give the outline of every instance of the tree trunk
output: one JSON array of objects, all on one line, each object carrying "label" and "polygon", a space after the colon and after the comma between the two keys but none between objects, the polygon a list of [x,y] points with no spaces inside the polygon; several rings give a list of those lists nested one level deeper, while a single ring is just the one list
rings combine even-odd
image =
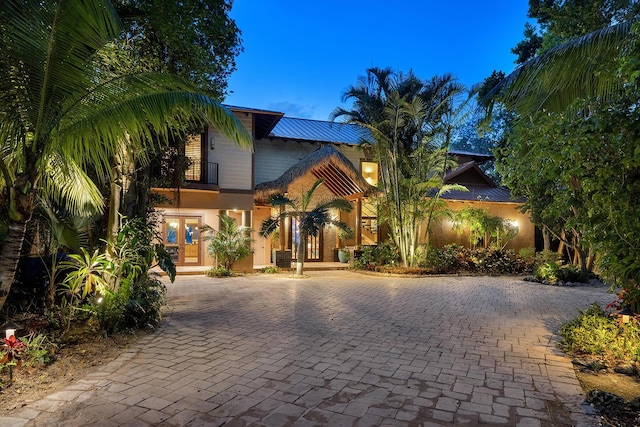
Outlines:
[{"label": "tree trunk", "polygon": [[3,307],[12,285],[15,279],[15,274],[17,270],[19,261],[22,251],[23,244],[26,233],[27,222],[11,222],[0,253],[0,309]]},{"label": "tree trunk", "polygon": [[300,240],[298,243],[297,253],[296,268],[296,275],[303,275],[303,271],[304,261],[306,254],[306,247],[307,235],[304,233],[300,233]]},{"label": "tree trunk", "polygon": [[547,228],[545,226],[542,231],[543,237],[543,250],[546,251],[550,251],[551,249],[551,237],[549,232]]}]

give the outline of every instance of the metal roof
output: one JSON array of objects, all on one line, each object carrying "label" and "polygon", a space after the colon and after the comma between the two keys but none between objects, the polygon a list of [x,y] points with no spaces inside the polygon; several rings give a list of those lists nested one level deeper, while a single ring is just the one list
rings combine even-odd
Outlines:
[{"label": "metal roof", "polygon": [[466,185],[465,187],[469,190],[468,192],[460,191],[453,191],[445,194],[441,197],[448,200],[467,201],[503,202],[510,203],[522,203],[526,200],[523,198],[513,199],[508,188],[502,187],[490,187],[482,185]]},{"label": "metal roof", "polygon": [[268,137],[307,141],[337,143],[353,145],[359,144],[364,137],[370,139],[370,133],[365,129],[354,124],[349,124],[298,118],[282,117]]}]

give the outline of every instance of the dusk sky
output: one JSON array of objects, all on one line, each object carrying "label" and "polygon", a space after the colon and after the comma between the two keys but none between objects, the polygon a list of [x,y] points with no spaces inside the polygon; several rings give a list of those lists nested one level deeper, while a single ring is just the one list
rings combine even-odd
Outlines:
[{"label": "dusk sky", "polygon": [[237,59],[237,70],[229,80],[229,92],[225,104],[279,111],[291,117],[325,120],[336,106],[349,107],[341,102],[341,95],[368,67],[391,67],[405,72],[412,68],[417,76],[425,79],[448,72],[454,73],[462,84],[469,86],[481,81],[495,69],[511,72],[515,57],[509,50],[522,39],[528,4],[527,0],[497,0],[490,2],[471,0],[446,1],[424,0],[367,1],[363,0],[321,1],[289,0],[235,0],[231,14],[242,32],[244,51]]}]

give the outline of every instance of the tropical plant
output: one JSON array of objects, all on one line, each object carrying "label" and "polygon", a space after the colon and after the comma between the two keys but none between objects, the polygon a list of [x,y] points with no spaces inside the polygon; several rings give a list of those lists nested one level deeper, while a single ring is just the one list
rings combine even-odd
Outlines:
[{"label": "tropical plant", "polygon": [[417,262],[416,249],[420,240],[427,240],[432,220],[445,211],[441,196],[451,190],[465,190],[462,186],[444,184],[443,179],[446,170],[454,165],[446,156],[454,127],[466,113],[464,101],[456,109],[456,99],[465,91],[452,75],[437,76],[427,81],[422,81],[412,74],[393,73],[390,69],[370,68],[365,77],[361,77],[358,85],[347,90],[342,99],[354,99],[354,108],[349,111],[338,108],[332,114],[333,118],[343,117],[347,122],[356,123],[368,129],[373,137],[373,141],[363,141],[362,146],[370,148],[379,166],[380,175],[378,183],[381,193],[378,202],[380,209],[380,220],[388,225],[392,237],[400,251],[402,262],[405,266],[412,266]]},{"label": "tropical plant", "polygon": [[306,243],[309,236],[316,236],[324,226],[332,224],[343,230],[348,226],[344,223],[333,219],[330,210],[335,209],[344,212],[350,212],[353,208],[350,202],[345,199],[337,198],[319,201],[312,205],[315,191],[323,184],[323,180],[319,178],[311,187],[298,198],[290,198],[282,194],[272,195],[269,199],[269,204],[276,208],[282,208],[279,214],[263,221],[260,233],[265,238],[269,236],[283,224],[286,219],[295,219],[299,224],[299,236],[296,257],[296,275],[303,275],[304,262],[306,255]]},{"label": "tropical plant", "polygon": [[468,229],[469,231],[469,240],[471,247],[475,248],[479,243],[483,243],[484,248],[492,247],[501,250],[518,234],[518,227],[514,225],[512,221],[506,220],[500,217],[491,215],[487,208],[476,208],[471,205],[457,211],[453,215],[453,229],[461,233]]},{"label": "tropical plant", "polygon": [[0,62],[0,164],[6,195],[2,203],[9,216],[8,230],[0,255],[0,306],[3,305],[13,280],[24,239],[26,223],[32,216],[36,196],[43,190],[54,201],[64,207],[73,215],[103,211],[103,197],[90,175],[100,183],[108,179],[111,169],[110,159],[126,144],[127,150],[143,161],[153,135],[164,141],[176,124],[196,120],[212,123],[233,140],[248,147],[252,142],[250,134],[231,113],[181,79],[166,74],[130,73],[105,78],[101,75],[98,52],[121,34],[117,15],[108,0],[53,1],[27,2],[16,0],[6,0],[0,5],[0,49],[3,53]]},{"label": "tropical plant", "polygon": [[250,228],[239,226],[235,219],[227,215],[219,215],[220,225],[219,229],[215,230],[210,227],[203,227],[203,232],[207,233],[205,240],[209,241],[208,248],[209,253],[215,260],[217,266],[222,267],[227,270],[232,270],[233,263],[252,254],[252,245],[253,241],[251,237],[252,230]]},{"label": "tropical plant", "polygon": [[2,344],[1,349],[4,354],[0,360],[0,365],[4,365],[9,367],[10,378],[10,382],[13,382],[13,367],[15,366],[19,369],[22,365],[22,359],[27,348],[26,344],[13,335],[7,338],[2,338]]}]

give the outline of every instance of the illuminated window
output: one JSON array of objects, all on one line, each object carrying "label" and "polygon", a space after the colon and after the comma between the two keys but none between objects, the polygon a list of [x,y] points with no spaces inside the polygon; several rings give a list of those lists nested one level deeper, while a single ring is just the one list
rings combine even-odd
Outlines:
[{"label": "illuminated window", "polygon": [[378,164],[375,162],[361,161],[361,172],[363,177],[369,184],[373,186],[377,186],[378,180]]}]

